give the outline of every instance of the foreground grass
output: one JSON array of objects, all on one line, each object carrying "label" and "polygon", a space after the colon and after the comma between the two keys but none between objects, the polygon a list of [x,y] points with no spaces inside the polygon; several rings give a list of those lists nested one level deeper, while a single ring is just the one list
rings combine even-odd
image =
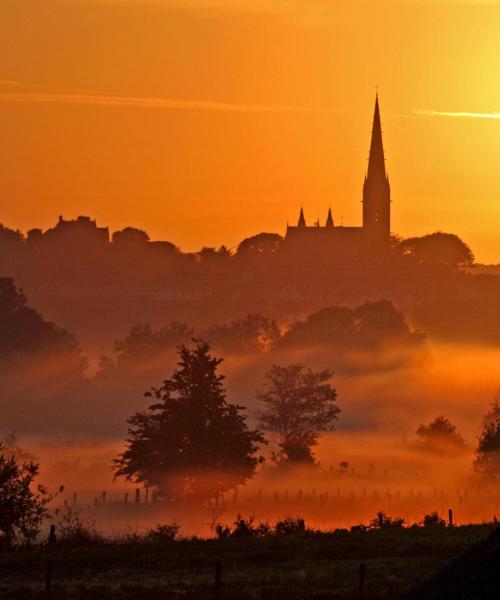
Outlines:
[{"label": "foreground grass", "polygon": [[173,542],[146,542],[136,539],[103,542],[81,545],[64,543],[53,546],[0,551],[0,597],[27,598],[43,597],[46,564],[50,559],[53,563],[52,598],[149,598],[215,598],[214,566],[220,560],[222,571],[222,598],[288,598],[332,598],[345,599],[357,597],[359,566],[362,561],[366,566],[365,598],[402,597],[415,586],[427,579],[445,564],[491,533],[495,526],[487,524],[444,528],[414,528],[328,533],[310,533],[285,536],[213,540],[183,539]]}]

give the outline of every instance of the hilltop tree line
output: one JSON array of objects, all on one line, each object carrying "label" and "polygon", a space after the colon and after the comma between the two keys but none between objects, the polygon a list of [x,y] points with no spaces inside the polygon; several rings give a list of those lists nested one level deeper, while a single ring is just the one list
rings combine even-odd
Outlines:
[{"label": "hilltop tree line", "polygon": [[[186,265],[193,261],[208,268],[230,263],[249,263],[287,259],[287,248],[284,237],[275,233],[260,233],[243,240],[234,248],[228,248],[224,245],[217,247],[203,247],[197,252],[186,253],[181,251],[174,243],[167,241],[152,241],[146,231],[130,226],[109,235],[107,228],[98,228],[96,222],[87,217],[81,216],[74,220],[65,220],[61,217],[56,225],[45,232],[38,228],[31,229],[25,234],[18,230],[11,229],[0,224],[0,250],[12,254],[27,252],[51,254],[50,252],[58,253],[63,246],[72,258],[79,254],[84,258],[114,252],[117,257],[128,258],[136,255],[139,260],[145,259],[145,253],[149,251],[149,259],[154,260],[155,254],[164,259],[180,259]],[[394,235],[391,239],[391,254],[393,259],[411,264],[430,265],[437,264],[449,267],[461,267],[473,265],[474,256],[470,248],[455,234],[436,232],[419,237],[404,238]],[[314,255],[314,248],[307,248],[313,261],[328,258]]]}]

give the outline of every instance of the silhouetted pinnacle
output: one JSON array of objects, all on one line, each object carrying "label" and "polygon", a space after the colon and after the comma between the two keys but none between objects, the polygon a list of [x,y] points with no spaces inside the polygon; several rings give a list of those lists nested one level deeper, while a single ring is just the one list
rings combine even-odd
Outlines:
[{"label": "silhouetted pinnacle", "polygon": [[334,227],[334,222],[332,214],[331,208],[329,208],[326,222],[325,226],[329,228]]},{"label": "silhouetted pinnacle", "polygon": [[303,209],[301,206],[300,214],[299,215],[298,226],[301,227],[305,227],[306,225]]},{"label": "silhouetted pinnacle", "polygon": [[376,97],[373,122],[369,160],[368,167],[367,178],[380,177],[386,178],[384,154],[381,124],[378,95],[377,93]]}]

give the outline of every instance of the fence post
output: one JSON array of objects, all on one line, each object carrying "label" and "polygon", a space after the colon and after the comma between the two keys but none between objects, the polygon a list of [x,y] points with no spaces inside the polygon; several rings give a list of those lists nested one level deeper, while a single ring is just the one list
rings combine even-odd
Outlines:
[{"label": "fence post", "polygon": [[76,506],[77,504],[77,493],[75,493],[77,492],[73,493],[73,506]]},{"label": "fence post", "polygon": [[448,523],[449,527],[453,527],[453,511],[452,509],[448,509]]},{"label": "fence post", "polygon": [[106,502],[106,491],[103,491],[102,494],[102,504],[105,504]]},{"label": "fence post", "polygon": [[140,488],[136,488],[135,493],[135,503],[138,504],[140,503]]},{"label": "fence post", "polygon": [[359,567],[358,582],[358,591],[359,595],[363,595],[365,589],[366,577],[366,564],[364,563],[360,563]]},{"label": "fence post", "polygon": [[55,525],[53,524],[51,524],[48,538],[48,544],[49,546],[53,546],[56,542]]},{"label": "fence post", "polygon": [[[49,558],[47,561],[45,575],[45,598],[49,598],[50,596],[51,587],[53,571],[53,562],[51,559],[49,553]],[[50,548],[54,546],[56,542],[55,525],[51,524],[47,543]]]},{"label": "fence post", "polygon": [[46,568],[45,579],[45,598],[49,598],[50,596],[51,586],[53,571],[53,561],[49,559],[47,562]]},{"label": "fence post", "polygon": [[221,599],[222,577],[222,566],[220,561],[215,562],[215,598],[216,600],[220,600]]},{"label": "fence post", "polygon": [[129,498],[128,492],[125,492],[124,495],[124,504],[128,504],[128,496]]}]

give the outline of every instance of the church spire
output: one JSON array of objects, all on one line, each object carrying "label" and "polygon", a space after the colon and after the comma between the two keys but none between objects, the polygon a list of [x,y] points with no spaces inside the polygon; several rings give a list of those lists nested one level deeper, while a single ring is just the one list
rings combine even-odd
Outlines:
[{"label": "church spire", "polygon": [[383,144],[378,94],[376,96],[372,130],[370,150],[369,158],[367,178],[374,177],[381,177],[386,178],[385,163]]},{"label": "church spire", "polygon": [[301,206],[298,222],[298,227],[305,227],[306,225],[303,209]]},{"label": "church spire", "polygon": [[325,227],[328,228],[332,228],[334,227],[334,223],[332,214],[331,207],[330,207],[328,211],[327,220],[326,218],[326,223]]},{"label": "church spire", "polygon": [[363,229],[372,243],[372,247],[387,248],[390,240],[390,186],[388,177],[386,173],[381,124],[378,93],[375,102],[368,168],[363,187]]}]

